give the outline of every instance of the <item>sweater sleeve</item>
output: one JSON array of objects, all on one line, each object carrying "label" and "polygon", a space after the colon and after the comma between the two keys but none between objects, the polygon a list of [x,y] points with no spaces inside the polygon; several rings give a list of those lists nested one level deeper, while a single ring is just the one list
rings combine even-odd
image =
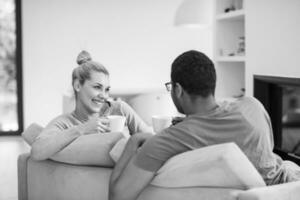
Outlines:
[{"label": "sweater sleeve", "polygon": [[77,128],[76,123],[73,124],[69,119],[69,116],[63,115],[56,118],[49,123],[35,140],[32,145],[31,154],[32,157],[37,160],[43,160],[51,157],[69,144],[74,140],[81,135]]},{"label": "sweater sleeve", "polygon": [[151,128],[144,122],[141,118],[128,104],[123,101],[120,101],[120,110],[123,116],[124,115],[126,117],[126,121],[129,131],[131,135],[136,133],[139,132],[152,132]]}]

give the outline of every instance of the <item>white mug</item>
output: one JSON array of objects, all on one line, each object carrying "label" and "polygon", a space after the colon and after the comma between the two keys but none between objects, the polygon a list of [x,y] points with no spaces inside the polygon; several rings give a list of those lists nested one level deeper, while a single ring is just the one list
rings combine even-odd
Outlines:
[{"label": "white mug", "polygon": [[155,115],[153,116],[152,117],[152,123],[154,132],[157,133],[161,132],[162,130],[169,127],[172,123],[172,117],[170,116]]},{"label": "white mug", "polygon": [[111,132],[123,132],[125,124],[126,118],[124,116],[116,115],[110,115],[106,117],[109,119],[109,127]]}]

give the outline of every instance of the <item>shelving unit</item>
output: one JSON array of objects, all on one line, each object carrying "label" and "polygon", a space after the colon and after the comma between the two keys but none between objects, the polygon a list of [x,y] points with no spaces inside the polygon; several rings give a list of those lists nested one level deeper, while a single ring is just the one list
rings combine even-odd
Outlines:
[{"label": "shelving unit", "polygon": [[216,61],[219,62],[245,62],[245,56],[218,56],[220,57],[216,57]]},{"label": "shelving unit", "polygon": [[215,34],[214,45],[214,60],[216,65],[217,75],[217,80],[216,97],[234,97],[239,96],[244,94],[245,82],[245,69],[246,65],[245,42],[245,10],[243,5],[244,1],[242,0],[215,0],[215,25],[214,30]]},{"label": "shelving unit", "polygon": [[227,13],[217,14],[216,16],[216,20],[244,20],[244,18],[245,14],[244,9],[240,9],[240,10],[231,11]]}]

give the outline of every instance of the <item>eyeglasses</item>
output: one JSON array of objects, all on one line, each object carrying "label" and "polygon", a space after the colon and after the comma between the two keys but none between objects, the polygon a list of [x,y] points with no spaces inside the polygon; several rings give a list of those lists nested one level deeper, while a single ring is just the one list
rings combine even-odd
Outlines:
[{"label": "eyeglasses", "polygon": [[166,84],[165,82],[166,89],[169,93],[172,89],[172,82],[167,82]]}]

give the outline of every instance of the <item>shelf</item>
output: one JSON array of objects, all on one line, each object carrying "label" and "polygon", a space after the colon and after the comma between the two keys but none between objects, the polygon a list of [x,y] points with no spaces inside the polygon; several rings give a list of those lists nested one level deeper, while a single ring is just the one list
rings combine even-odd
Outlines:
[{"label": "shelf", "polygon": [[217,57],[216,60],[218,62],[245,62],[245,56],[219,56],[221,57]]},{"label": "shelf", "polygon": [[[242,52],[241,48],[245,48],[246,44],[246,40],[241,39],[241,37],[246,37],[245,27],[246,19],[246,10],[243,4],[245,0],[215,0],[214,33],[214,60],[217,71],[219,77],[216,89],[216,95],[220,97],[234,97],[239,96],[243,94],[241,90],[243,88],[245,88],[245,84],[246,60],[247,62],[245,51],[243,55],[242,53],[238,54],[237,52]],[[229,9],[236,9],[228,12],[224,11]]]},{"label": "shelf", "polygon": [[234,11],[233,11],[226,13],[219,14],[216,16],[216,20],[244,20],[245,15],[245,11],[242,9]]}]

